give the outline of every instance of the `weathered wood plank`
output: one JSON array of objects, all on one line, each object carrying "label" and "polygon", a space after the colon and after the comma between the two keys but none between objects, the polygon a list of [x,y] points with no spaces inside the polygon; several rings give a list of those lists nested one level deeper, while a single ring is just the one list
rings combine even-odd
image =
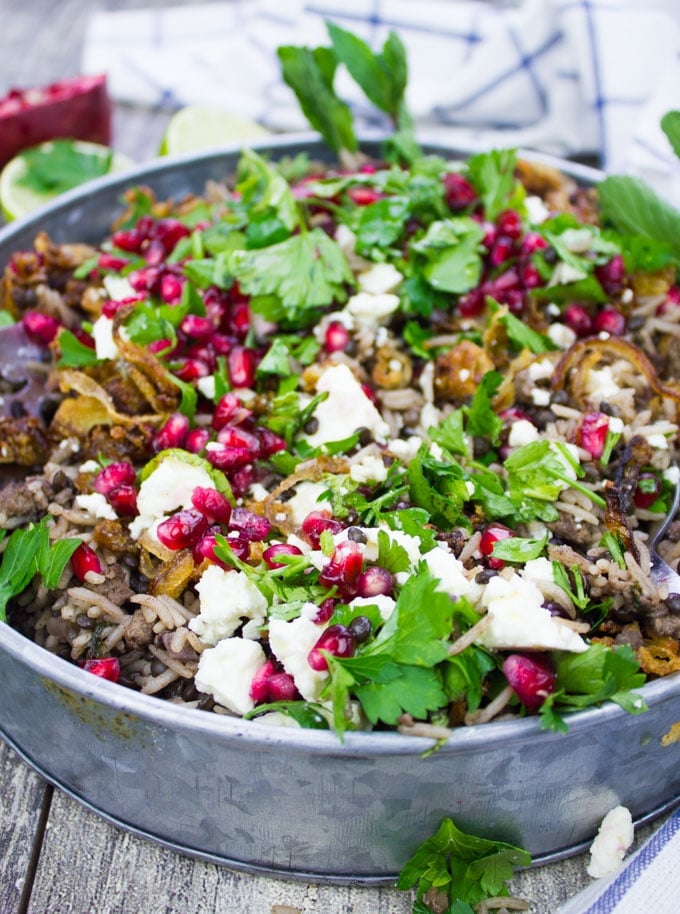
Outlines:
[{"label": "weathered wood plank", "polygon": [[0,741],[0,779],[3,787],[0,793],[0,910],[5,914],[13,914],[18,910],[44,795],[46,787],[45,782],[25,765],[11,749]]}]

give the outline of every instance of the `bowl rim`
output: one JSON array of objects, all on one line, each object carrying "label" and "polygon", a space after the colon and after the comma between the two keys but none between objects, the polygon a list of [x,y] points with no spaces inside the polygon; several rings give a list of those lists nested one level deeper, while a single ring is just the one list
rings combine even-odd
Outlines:
[{"label": "bowl rim", "polygon": [[[0,625],[0,649],[44,678],[91,701],[108,707],[110,711],[129,715],[149,724],[190,731],[208,733],[222,739],[236,737],[261,748],[284,745],[291,751],[348,756],[419,755],[433,745],[433,738],[409,736],[393,731],[348,731],[341,741],[335,731],[285,727],[223,714],[211,714],[126,688],[88,673],[72,663],[51,653],[5,623]],[[56,218],[76,208],[83,201],[159,178],[188,166],[204,165],[239,155],[245,147],[237,142],[201,152],[165,157],[98,178],[63,194],[31,213],[0,228],[0,250],[17,236],[31,231],[38,232],[47,218]],[[565,734],[542,730],[538,716],[527,717],[457,728],[436,753],[446,755],[454,752],[477,751],[480,746],[492,742],[525,742],[528,737],[547,740],[560,738]],[[263,153],[276,153],[302,146],[328,159],[328,149],[316,133],[300,132],[267,137],[247,145],[248,149]],[[519,148],[518,157],[555,167],[586,184],[593,185],[604,176],[598,169],[548,154]],[[630,715],[611,701],[602,705],[567,715],[569,732],[584,731],[611,719],[627,719]],[[488,149],[488,145],[449,145],[439,137],[419,136],[425,152],[457,160]],[[674,697],[680,690],[678,674],[671,674],[643,685],[639,691],[650,707]],[[364,135],[360,139],[362,149],[376,154],[384,135]]]}]

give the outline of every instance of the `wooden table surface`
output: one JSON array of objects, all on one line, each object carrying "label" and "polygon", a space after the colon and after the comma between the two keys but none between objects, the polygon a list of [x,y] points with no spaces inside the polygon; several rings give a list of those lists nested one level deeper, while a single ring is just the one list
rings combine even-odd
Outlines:
[{"label": "wooden table surface", "polygon": [[[0,741],[0,914],[204,914],[276,914],[277,906],[289,906],[307,914],[408,914],[411,910],[412,896],[387,888],[317,886],[248,875],[189,859],[115,828],[44,781]],[[13,86],[35,86],[79,72],[87,15],[99,9],[128,9],[177,5],[172,3],[91,0],[86,5],[78,0],[24,0],[0,0],[0,95]],[[587,854],[562,862],[517,874],[512,889],[532,902],[534,914],[553,914],[559,905],[590,881],[585,871]],[[114,146],[140,162],[153,158],[170,113],[116,106],[114,120]]]}]

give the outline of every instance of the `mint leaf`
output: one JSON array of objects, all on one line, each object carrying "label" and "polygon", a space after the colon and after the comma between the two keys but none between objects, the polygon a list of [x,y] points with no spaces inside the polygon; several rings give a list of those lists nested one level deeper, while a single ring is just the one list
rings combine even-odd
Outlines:
[{"label": "mint leaf", "polygon": [[492,551],[492,557],[515,563],[524,563],[541,556],[548,542],[549,534],[539,539],[533,538],[511,537],[505,540],[495,541]]},{"label": "mint leaf", "polygon": [[307,47],[281,46],[276,50],[282,66],[282,77],[295,94],[302,110],[312,127],[320,133],[330,148],[340,155],[343,150],[356,152],[358,144],[354,131],[353,118],[349,107],[338,98],[332,86],[338,60],[331,49],[320,47],[313,49]]},{"label": "mint leaf", "polygon": [[49,590],[55,589],[59,583],[63,572],[72,555],[82,542],[80,538],[67,538],[51,544],[39,562],[38,569],[42,577],[45,587]]},{"label": "mint leaf", "polygon": [[289,184],[276,167],[252,150],[244,149],[239,160],[237,174],[237,190],[248,213],[248,231],[253,221],[260,224],[260,231],[264,218],[275,216],[277,225],[281,225],[289,234],[298,224],[300,219],[298,205]]},{"label": "mint leaf", "polygon": [[674,110],[666,113],[662,118],[660,124],[670,143],[676,156],[680,159],[680,111]]},{"label": "mint leaf", "polygon": [[657,241],[670,243],[676,260],[680,259],[680,212],[660,199],[643,180],[629,176],[609,176],[598,185],[600,207],[603,219],[611,223],[618,231],[628,235],[642,235]]},{"label": "mint leaf", "polygon": [[494,150],[472,156],[468,162],[468,177],[481,198],[487,219],[494,221],[503,210],[522,205],[525,193],[522,186],[515,178],[514,172],[517,160],[516,150],[511,149]]}]

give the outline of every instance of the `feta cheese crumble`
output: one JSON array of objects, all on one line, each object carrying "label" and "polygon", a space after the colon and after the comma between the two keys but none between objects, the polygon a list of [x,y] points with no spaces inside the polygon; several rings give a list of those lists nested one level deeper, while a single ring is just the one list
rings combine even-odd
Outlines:
[{"label": "feta cheese crumble", "polygon": [[328,392],[328,398],[320,403],[313,413],[319,424],[317,431],[306,438],[310,447],[318,447],[328,442],[343,440],[348,438],[360,428],[367,428],[378,442],[385,442],[390,428],[347,366],[343,364],[335,364],[327,367],[316,384],[317,393]]},{"label": "feta cheese crumble", "polygon": [[75,500],[78,507],[86,511],[94,517],[102,519],[109,519],[114,520],[119,517],[104,495],[99,493],[93,493],[91,494],[81,494],[77,495]]},{"label": "feta cheese crumble", "polygon": [[218,704],[241,716],[249,712],[256,706],[250,694],[250,687],[255,674],[266,661],[264,650],[258,642],[237,637],[223,639],[214,647],[207,649],[201,654],[195,678],[197,690],[212,695]]},{"label": "feta cheese crumble", "polygon": [[138,516],[132,521],[129,528],[131,537],[137,540],[146,529],[155,536],[155,529],[165,516],[178,510],[191,507],[191,497],[196,487],[215,488],[215,483],[206,469],[192,464],[171,455],[167,455],[141,485],[137,497]]},{"label": "feta cheese crumble", "polygon": [[[274,655],[281,663],[285,671],[291,675],[299,692],[306,701],[317,701],[329,675],[328,671],[316,671],[308,663],[308,654],[316,644],[325,627],[318,625],[305,615],[289,621],[274,618],[269,621],[269,642]],[[315,613],[318,608],[310,603]]]},{"label": "feta cheese crumble", "polygon": [[597,834],[590,848],[590,861],[587,867],[588,874],[594,878],[600,878],[611,875],[620,867],[626,852],[632,844],[634,837],[634,831],[631,813],[626,807],[619,805],[611,810],[602,821]]},{"label": "feta cheese crumble", "polygon": [[483,586],[478,584],[473,580],[468,579],[464,572],[464,565],[444,546],[437,546],[422,557],[428,569],[433,576],[440,580],[436,590],[446,593],[455,598],[464,597],[470,600],[473,604],[477,602],[483,590]]},{"label": "feta cheese crumble", "polygon": [[243,627],[242,637],[246,639],[258,639],[260,635],[260,627],[264,624],[268,603],[257,587],[244,572],[226,570],[217,565],[210,565],[203,573],[196,586],[200,601],[200,614],[189,621],[189,626],[205,643],[214,645],[223,639],[228,638],[238,629],[244,619],[250,620]]}]

